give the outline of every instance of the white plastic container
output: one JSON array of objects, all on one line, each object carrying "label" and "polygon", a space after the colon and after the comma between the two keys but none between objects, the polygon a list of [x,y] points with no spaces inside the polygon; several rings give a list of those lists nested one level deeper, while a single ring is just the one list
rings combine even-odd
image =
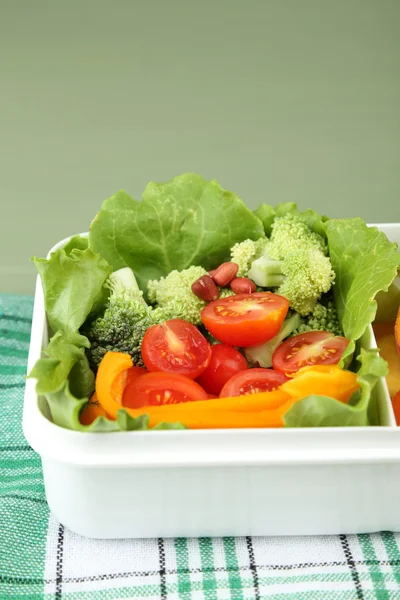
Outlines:
[{"label": "white plastic container", "polygon": [[[68,528],[82,535],[97,538],[275,535],[359,533],[383,530],[400,531],[400,430],[396,426],[386,383],[382,379],[378,386],[378,408],[382,427],[344,428],[130,432],[88,434],[60,428],[42,415],[35,389],[35,380],[27,379],[23,420],[24,435],[29,443],[41,456],[47,500],[51,511]],[[47,343],[47,328],[42,287],[38,277],[36,289],[28,370],[32,368]],[[400,243],[400,224],[377,225],[393,241]],[[366,348],[377,346],[370,327],[362,340]]]}]

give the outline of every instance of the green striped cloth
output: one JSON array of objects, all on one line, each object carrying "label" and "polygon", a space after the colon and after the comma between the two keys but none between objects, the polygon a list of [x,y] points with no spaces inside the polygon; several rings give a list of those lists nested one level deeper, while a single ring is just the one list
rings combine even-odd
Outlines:
[{"label": "green striped cloth", "polygon": [[203,600],[246,599],[307,600],[400,599],[400,537],[389,532],[372,535],[289,538],[256,538],[125,540],[100,541],[82,538],[66,530],[49,512],[45,499],[40,460],[25,441],[21,427],[24,381],[29,343],[32,307],[32,297],[0,296],[0,599],[72,599],[115,600],[125,598],[148,598],[156,600]]}]

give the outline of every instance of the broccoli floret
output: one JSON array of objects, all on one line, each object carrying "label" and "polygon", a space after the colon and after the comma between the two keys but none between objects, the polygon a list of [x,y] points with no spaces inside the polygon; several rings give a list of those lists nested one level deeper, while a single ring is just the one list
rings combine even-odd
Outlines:
[{"label": "broccoli floret", "polygon": [[270,288],[277,288],[277,292],[289,299],[290,307],[303,316],[310,314],[322,294],[329,291],[334,282],[335,275],[328,256],[326,244],[322,237],[312,232],[300,218],[288,214],[283,217],[276,219],[273,225],[271,237],[264,250],[262,256],[253,262],[247,275],[259,286]]},{"label": "broccoli floret", "polygon": [[91,348],[86,351],[91,366],[95,371],[107,351],[121,352],[130,354],[135,365],[142,366],[143,362],[141,356],[141,346],[144,334],[151,324],[148,308],[138,299],[126,296],[122,297],[116,297],[112,295],[104,314],[93,322],[86,334],[91,344]]},{"label": "broccoli floret", "polygon": [[201,323],[200,314],[206,304],[192,292],[191,285],[200,277],[208,273],[202,266],[192,266],[182,271],[173,270],[165,277],[163,277],[159,280],[149,280],[147,286],[149,301],[165,309],[178,297],[183,309],[184,319],[189,322],[196,325]]},{"label": "broccoli floret", "polygon": [[264,236],[255,241],[248,239],[235,244],[231,249],[231,261],[237,264],[239,268],[237,275],[239,277],[247,276],[249,270],[252,262],[261,255],[267,243],[268,239]]},{"label": "broccoli floret", "polygon": [[221,299],[229,297],[235,295],[235,293],[229,288],[225,288],[219,287],[220,296],[218,297]]},{"label": "broccoli floret", "polygon": [[322,304],[318,303],[316,305],[309,316],[303,319],[303,321],[299,327],[293,333],[293,335],[310,331],[319,331],[321,330],[330,332],[336,335],[343,335],[343,334],[336,308],[333,301],[329,301],[326,306]]},{"label": "broccoli floret", "polygon": [[264,368],[268,368],[272,366],[272,355],[281,342],[301,326],[302,319],[298,313],[295,312],[285,318],[280,330],[276,336],[263,344],[246,348],[243,350],[247,361],[253,366],[257,365]]},{"label": "broccoli floret", "polygon": [[131,269],[127,268],[113,273],[109,278],[107,284],[111,291],[107,306],[103,315],[88,325],[83,331],[90,341],[91,347],[86,351],[91,368],[95,371],[107,351],[121,352],[130,354],[135,365],[142,366],[141,347],[143,338],[146,331],[150,326],[174,318],[181,318],[182,308],[178,301],[171,303],[169,310],[162,308],[154,310],[145,303],[133,273]]},{"label": "broccoli floret", "polygon": [[[202,321],[200,315],[202,309],[206,306],[206,302],[197,297],[192,291],[191,286],[198,278],[208,273],[202,266],[192,266],[184,270],[180,271],[175,270],[159,280],[149,280],[147,286],[149,300],[156,305],[155,311],[159,307],[168,312],[173,312],[177,302],[179,303],[180,317],[181,318],[195,325],[200,325]],[[224,298],[234,294],[230,289],[220,288],[220,298]]]},{"label": "broccoli floret", "polygon": [[317,249],[325,255],[327,255],[327,244],[323,237],[318,234],[313,232],[301,218],[289,213],[284,216],[276,218],[272,226],[272,230],[269,242],[265,251],[271,259],[282,260],[287,254],[300,247]]},{"label": "broccoli floret", "polygon": [[335,275],[330,262],[329,258],[324,256],[319,250],[309,249],[304,250],[299,250],[287,256],[282,263],[282,273],[286,277],[279,289],[279,293],[288,299],[291,307],[303,316],[309,314],[314,308],[321,295],[329,291],[334,281]]}]

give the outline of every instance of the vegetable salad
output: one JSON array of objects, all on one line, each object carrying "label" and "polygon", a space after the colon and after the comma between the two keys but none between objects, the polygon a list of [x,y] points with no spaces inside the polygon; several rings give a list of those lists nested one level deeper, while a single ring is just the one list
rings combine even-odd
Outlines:
[{"label": "vegetable salad", "polygon": [[252,212],[238,196],[191,172],[161,184],[149,183],[139,203],[122,190],[106,200],[91,224],[88,237],[75,236],[47,259],[33,258],[42,280],[47,317],[52,335],[44,354],[29,375],[37,380],[37,394],[45,396],[53,423],[66,428],[90,432],[187,428],[363,426],[379,424],[373,390],[379,378],[387,375],[387,364],[375,350],[362,350],[360,340],[376,313],[376,293],[388,290],[400,267],[400,255],[396,246],[375,228],[369,228],[361,218],[331,219],[312,210],[300,211],[294,203],[261,206]]}]

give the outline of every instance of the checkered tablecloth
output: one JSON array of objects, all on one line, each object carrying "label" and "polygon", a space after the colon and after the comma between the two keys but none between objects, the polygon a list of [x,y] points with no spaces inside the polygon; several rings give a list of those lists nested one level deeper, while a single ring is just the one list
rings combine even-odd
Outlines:
[{"label": "checkered tablecloth", "polygon": [[0,296],[0,600],[28,599],[113,600],[125,598],[164,600],[264,599],[292,600],[400,599],[400,535],[384,532],[371,535],[286,538],[223,538],[136,540],[90,540],[69,532],[50,514],[45,499],[40,459],[25,441],[21,427],[24,382],[31,326],[32,298],[19,296]]}]

